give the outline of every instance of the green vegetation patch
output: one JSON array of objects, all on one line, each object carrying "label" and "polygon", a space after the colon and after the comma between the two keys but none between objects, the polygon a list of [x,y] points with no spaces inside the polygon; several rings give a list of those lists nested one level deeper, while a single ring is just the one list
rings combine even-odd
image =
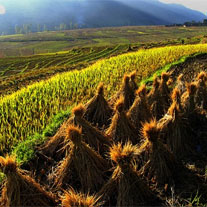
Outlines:
[{"label": "green vegetation patch", "polygon": [[[64,121],[65,120],[71,115],[71,108],[69,108],[69,109],[65,111],[61,111],[56,115],[55,115],[50,124],[46,126],[42,133],[37,133],[33,135],[28,137],[27,139],[22,142],[21,142],[13,149],[11,154],[15,155],[17,162],[21,164],[25,164],[29,161],[34,158],[35,153],[35,149],[37,146],[42,144],[46,140],[50,137],[54,135],[57,130]],[[1,177],[0,179],[1,181]]]}]

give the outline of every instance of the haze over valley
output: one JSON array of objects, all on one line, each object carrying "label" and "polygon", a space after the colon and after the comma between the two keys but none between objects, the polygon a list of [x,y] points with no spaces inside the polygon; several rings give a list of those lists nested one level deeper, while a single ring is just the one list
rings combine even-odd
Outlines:
[{"label": "haze over valley", "polygon": [[0,34],[7,34],[22,33],[42,31],[53,30],[75,29],[78,28],[91,28],[115,26],[164,25],[168,24],[181,23],[188,21],[203,21],[206,17],[203,13],[190,9],[178,4],[168,4],[155,0],[100,0],[43,0],[34,0],[24,1],[10,0],[6,1],[0,0]]}]

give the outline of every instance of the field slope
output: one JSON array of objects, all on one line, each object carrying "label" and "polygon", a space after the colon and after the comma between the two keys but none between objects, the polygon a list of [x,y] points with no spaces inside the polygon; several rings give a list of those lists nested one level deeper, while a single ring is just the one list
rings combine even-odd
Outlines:
[{"label": "field slope", "polygon": [[105,60],[100,61],[89,67],[80,71],[73,71],[57,75],[46,81],[39,82],[10,95],[3,97],[0,101],[0,114],[2,114],[0,121],[0,144],[1,154],[8,152],[9,149],[20,141],[25,139],[29,136],[43,130],[50,121],[53,116],[61,110],[64,110],[79,102],[86,102],[93,94],[99,82],[103,82],[107,88],[106,94],[110,97],[118,88],[124,73],[128,73],[136,69],[137,73],[138,81],[153,74],[154,71],[163,67],[167,64],[177,60],[184,56],[200,52],[207,52],[207,44],[200,44],[198,45],[174,46],[139,51],[122,55]]},{"label": "field slope", "polygon": [[118,46],[106,47],[83,48],[68,50],[70,51],[63,51],[55,53],[49,53],[37,55],[22,57],[9,57],[0,59],[0,96],[8,95],[9,94],[35,82],[38,81],[47,79],[57,73],[59,73],[73,70],[74,69],[80,69],[85,68],[97,61],[104,58],[108,58],[112,56],[116,56],[127,52],[129,48],[129,45],[116,45]]}]

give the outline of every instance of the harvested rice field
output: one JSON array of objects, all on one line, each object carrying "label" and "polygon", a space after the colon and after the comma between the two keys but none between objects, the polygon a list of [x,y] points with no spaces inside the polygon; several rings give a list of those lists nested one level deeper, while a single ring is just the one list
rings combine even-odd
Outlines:
[{"label": "harvested rice field", "polygon": [[[72,114],[60,127],[54,135],[50,137],[42,144],[35,146],[35,157],[21,167],[13,156],[0,157],[0,167],[5,176],[4,182],[2,183],[1,206],[60,206],[64,207],[73,206],[173,206],[205,206],[207,199],[207,176],[206,171],[207,151],[207,74],[205,68],[206,55],[200,55],[194,59],[190,59],[181,66],[176,66],[168,72],[163,72],[160,77],[154,77],[152,88],[145,85],[139,86],[136,80],[136,72],[124,75],[120,89],[107,99],[106,85],[100,82],[93,97],[85,104],[80,103],[72,109]],[[190,67],[193,63],[200,64],[188,77]]]}]

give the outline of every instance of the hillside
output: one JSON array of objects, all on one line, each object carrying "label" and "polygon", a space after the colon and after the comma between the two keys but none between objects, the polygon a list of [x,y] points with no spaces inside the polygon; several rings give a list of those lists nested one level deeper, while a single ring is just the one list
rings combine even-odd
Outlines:
[{"label": "hillside", "polygon": [[[207,207],[207,16],[199,12],[178,4],[166,4],[167,0],[0,0],[0,207],[142,207],[160,206],[173,207],[177,206],[198,207]],[[204,5],[199,4],[197,8],[204,11]]]},{"label": "hillside", "polygon": [[[7,11],[5,15],[0,15],[0,31],[8,34],[15,33],[15,25],[18,29],[22,28],[22,32],[50,30],[63,29],[97,27],[117,26],[138,25],[161,25],[177,23],[183,23],[186,21],[202,21],[205,17],[205,15],[197,11],[192,10],[179,5],[169,4],[165,4],[155,0],[123,1],[125,0],[109,0],[111,1],[103,0],[102,1],[96,0],[52,0],[54,1],[46,0],[43,2],[39,0],[32,0],[29,4],[19,1],[7,1],[9,2],[1,1],[0,2],[5,6]],[[23,24],[28,26],[23,28]],[[64,25],[60,26],[61,22]]]},{"label": "hillside", "polygon": [[167,64],[175,61],[181,58],[182,56],[207,51],[207,46],[204,44],[199,44],[197,45],[175,46],[151,49],[147,50],[141,50],[137,52],[122,55],[108,59],[99,61],[86,69],[78,71],[76,70],[56,75],[48,80],[44,81],[41,81],[22,89],[10,95],[0,98],[0,113],[4,115],[0,119],[0,141],[1,139],[0,148],[2,153],[7,151],[21,140],[25,140],[30,136],[45,129],[48,123],[50,123],[53,116],[61,111],[67,109],[80,101],[85,102],[94,94],[94,91],[99,82],[103,82],[107,87],[107,95],[111,96],[113,92],[117,90],[120,84],[121,79],[124,74],[137,70],[137,81],[140,81],[152,75],[157,70],[163,67]]},{"label": "hillside", "polygon": [[[84,106],[82,101],[78,101],[79,105],[73,108],[72,113],[68,112],[61,119],[66,121],[60,126],[48,126],[41,136],[37,134],[18,145],[10,156],[0,157],[0,169],[4,174],[0,173],[0,186],[2,190],[0,197],[0,206],[30,206],[34,207],[41,206],[63,206],[109,207],[120,206],[124,207],[137,206],[206,206],[207,192],[206,166],[207,158],[207,141],[206,136],[207,112],[206,85],[207,75],[206,70],[207,52],[184,57],[177,61],[167,65],[154,73],[162,75],[153,78],[153,83],[149,88],[137,82],[141,73],[141,68],[135,72],[125,74],[123,79],[121,72],[119,78],[123,80],[115,93],[108,89],[108,84],[99,84],[96,91]],[[150,65],[158,64],[154,61],[158,58],[164,61],[175,52],[193,52],[195,48],[207,51],[205,46],[199,46],[194,47],[190,46],[165,48],[149,50],[139,55],[144,59],[150,60]],[[132,61],[134,56],[138,58],[138,54],[121,55],[117,63],[125,63],[128,55]],[[118,70],[112,73],[113,79],[116,73],[122,71]],[[13,103],[13,108],[19,107]],[[167,51],[168,55],[162,59]],[[192,65],[196,66],[192,72]],[[150,53],[151,61],[148,55],[148,51]],[[15,199],[17,194],[20,199]],[[114,62],[115,58],[109,62]],[[170,69],[170,73],[166,72]]]}]

